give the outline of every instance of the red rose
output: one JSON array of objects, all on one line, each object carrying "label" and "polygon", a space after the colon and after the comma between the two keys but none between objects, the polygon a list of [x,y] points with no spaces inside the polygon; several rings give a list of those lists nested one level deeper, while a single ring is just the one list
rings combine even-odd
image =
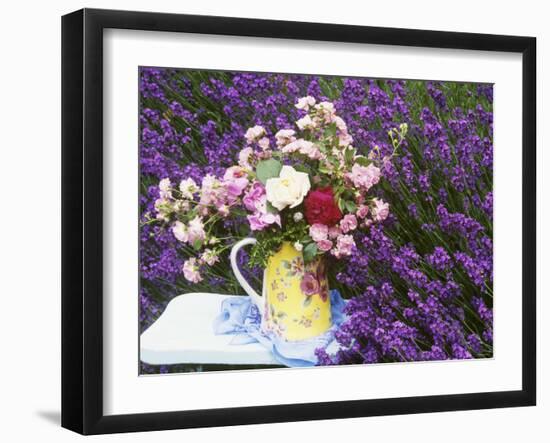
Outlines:
[{"label": "red rose", "polygon": [[311,225],[317,223],[323,224],[330,227],[339,222],[342,217],[342,214],[335,201],[332,189],[333,188],[327,187],[314,190],[309,192],[304,201],[305,211],[305,215],[307,222]]}]

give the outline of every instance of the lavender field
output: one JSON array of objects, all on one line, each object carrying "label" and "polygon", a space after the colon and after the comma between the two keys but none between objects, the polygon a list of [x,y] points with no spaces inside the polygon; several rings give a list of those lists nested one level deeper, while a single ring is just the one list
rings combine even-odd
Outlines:
[{"label": "lavender field", "polygon": [[[319,102],[332,102],[338,115],[345,121],[356,152],[368,158],[372,153],[392,159],[383,163],[380,180],[374,192],[379,199],[390,204],[388,217],[357,234],[351,255],[330,262],[329,286],[349,301],[346,306],[347,319],[335,335],[342,349],[333,356],[318,348],[317,353],[320,365],[377,363],[455,359],[490,358],[493,354],[493,252],[492,233],[493,151],[492,84],[331,77],[307,75],[202,71],[144,67],[139,70],[140,130],[140,327],[143,332],[157,319],[171,298],[186,292],[211,292],[245,294],[230,270],[228,254],[223,255],[193,283],[181,271],[193,248],[180,242],[165,224],[153,222],[160,181],[167,178],[174,184],[191,177],[199,185],[207,174],[222,178],[226,169],[236,163],[245,144],[246,130],[257,125],[263,127],[272,145],[276,145],[275,133],[282,128],[292,128],[304,114],[295,106],[301,97],[312,96]],[[252,234],[245,217],[225,221],[217,236],[231,246],[232,238],[243,238]],[[152,366],[141,363],[141,373],[177,372],[202,369],[179,365]],[[387,133],[404,124],[409,128],[396,153]],[[261,288],[261,268],[248,268],[248,276]],[[239,260],[246,269],[249,257],[243,253]]]}]

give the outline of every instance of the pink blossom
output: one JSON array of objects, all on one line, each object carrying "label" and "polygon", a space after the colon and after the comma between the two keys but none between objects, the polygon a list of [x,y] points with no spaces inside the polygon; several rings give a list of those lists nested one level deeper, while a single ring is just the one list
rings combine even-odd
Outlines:
[{"label": "pink blossom", "polygon": [[248,185],[249,183],[246,170],[239,166],[232,166],[226,170],[223,178],[229,195],[233,196],[238,197]]},{"label": "pink blossom", "polygon": [[186,242],[189,240],[189,236],[187,227],[182,222],[178,221],[176,221],[172,227],[172,231],[176,239],[181,242]]},{"label": "pink blossom", "polygon": [[251,143],[265,134],[265,129],[261,126],[257,125],[253,127],[248,129],[245,134],[245,137],[248,143]]},{"label": "pink blossom", "polygon": [[250,160],[253,154],[253,149],[250,147],[246,147],[240,151],[238,156],[239,158],[238,162],[240,167],[241,166],[247,170],[251,170],[252,168],[251,163],[250,165]]},{"label": "pink blossom", "polygon": [[243,203],[246,209],[254,213],[246,216],[251,228],[254,231],[262,230],[268,226],[274,224],[281,226],[281,222],[280,215],[268,212],[267,209],[267,203],[265,187],[260,181],[254,181],[251,187],[246,192],[243,198]]},{"label": "pink blossom", "polygon": [[336,126],[339,131],[343,133],[347,133],[348,129],[346,124],[344,120],[340,117],[338,116],[334,116],[332,121],[334,122]]},{"label": "pink blossom", "polygon": [[317,242],[316,241],[317,246],[320,251],[325,252],[329,251],[332,247],[333,246],[333,242],[331,240],[325,239]]},{"label": "pink blossom", "polygon": [[302,146],[299,151],[301,154],[305,155],[309,158],[314,160],[318,160],[322,158],[322,154],[318,147],[314,144],[310,142],[305,142]]},{"label": "pink blossom", "polygon": [[275,223],[281,227],[280,214],[264,213],[257,212],[251,215],[247,215],[247,219],[250,225],[251,231],[257,231],[262,230],[270,225]]},{"label": "pink blossom", "polygon": [[349,146],[353,141],[352,136],[348,133],[348,129],[346,124],[342,118],[338,116],[334,115],[332,120],[336,125],[338,131],[339,145],[341,147]]},{"label": "pink blossom", "polygon": [[330,227],[328,232],[328,236],[330,239],[334,239],[341,235],[343,233],[338,225],[333,225],[335,226]]},{"label": "pink blossom", "polygon": [[258,211],[266,204],[265,191],[264,185],[258,181],[254,181],[243,197],[243,203],[247,210],[254,212]]},{"label": "pink blossom", "polygon": [[326,225],[318,223],[315,223],[309,227],[309,233],[312,239],[317,243],[323,240],[327,239],[329,229]]},{"label": "pink blossom", "polygon": [[354,238],[350,235],[343,235],[339,237],[338,236],[336,248],[332,251],[333,255],[334,255],[338,258],[342,256],[349,256],[352,252],[355,245]]},{"label": "pink blossom", "polygon": [[295,136],[295,131],[291,129],[283,129],[278,131],[275,135],[277,146],[281,147],[285,145],[294,141],[295,139],[294,134]]},{"label": "pink blossom", "polygon": [[169,178],[165,178],[159,181],[159,195],[161,199],[170,199],[172,198],[171,187],[171,182]]},{"label": "pink blossom", "polygon": [[224,204],[222,205],[220,205],[217,209],[218,213],[223,217],[227,217],[230,213],[230,209],[228,205]]},{"label": "pink blossom", "polygon": [[210,249],[205,249],[202,255],[201,256],[201,260],[210,266],[212,266],[216,263],[219,262],[219,257],[215,252]]},{"label": "pink blossom", "polygon": [[282,148],[283,153],[292,153],[297,151],[304,155],[305,155],[312,159],[321,159],[321,153],[318,147],[313,143],[309,141],[302,139],[296,139]]},{"label": "pink blossom", "polygon": [[355,163],[352,168],[352,172],[347,174],[348,179],[352,181],[354,185],[366,191],[368,191],[371,187],[379,182],[381,174],[380,169],[372,164],[365,167]]},{"label": "pink blossom", "polygon": [[200,202],[201,206],[205,207],[211,205],[213,205],[217,207],[225,203],[226,197],[226,189],[218,179],[212,175],[208,174],[203,178],[201,185],[201,195]]},{"label": "pink blossom", "polygon": [[373,199],[374,206],[372,209],[372,213],[374,220],[375,220],[379,222],[384,220],[388,217],[389,213],[389,204],[380,199],[376,198]]},{"label": "pink blossom", "polygon": [[307,115],[302,118],[296,121],[296,124],[300,130],[309,129],[311,129],[315,127],[315,125],[313,121],[309,115]]},{"label": "pink blossom", "polygon": [[365,218],[368,214],[369,210],[369,207],[366,205],[360,205],[356,213],[357,217],[361,218],[361,219]]},{"label": "pink blossom", "polygon": [[335,117],[335,111],[333,103],[325,101],[315,105],[315,109],[316,109],[319,115],[326,123],[330,123]]},{"label": "pink blossom", "polygon": [[338,134],[339,142],[339,146],[342,147],[346,147],[352,144],[353,142],[353,138],[349,133],[345,132],[346,133],[340,133]]},{"label": "pink blossom", "polygon": [[297,104],[294,106],[298,109],[304,110],[308,112],[309,108],[315,104],[315,98],[311,96],[306,96],[299,99]]},{"label": "pink blossom", "polygon": [[179,187],[179,189],[181,193],[183,198],[188,199],[193,199],[193,194],[198,191],[198,188],[195,182],[192,178],[188,178],[186,179],[181,181]]},{"label": "pink blossom", "polygon": [[189,282],[196,283],[203,281],[199,271],[199,267],[196,258],[192,257],[185,261],[182,269],[185,277]]},{"label": "pink blossom", "polygon": [[202,242],[205,238],[206,234],[204,230],[204,225],[202,219],[198,216],[197,216],[189,222],[188,231],[188,240],[189,244],[194,245],[197,240]]},{"label": "pink blossom", "polygon": [[269,149],[269,145],[270,143],[269,139],[270,138],[264,137],[258,141],[258,145],[259,145],[261,149],[265,151]]},{"label": "pink blossom", "polygon": [[356,229],[357,227],[357,220],[354,214],[346,214],[342,219],[340,222],[340,226],[342,230],[343,234]]}]

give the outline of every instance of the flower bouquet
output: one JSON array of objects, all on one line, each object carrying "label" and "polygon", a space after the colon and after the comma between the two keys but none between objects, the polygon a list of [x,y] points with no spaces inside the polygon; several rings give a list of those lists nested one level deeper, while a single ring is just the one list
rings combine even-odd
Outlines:
[{"label": "flower bouquet", "polygon": [[[206,175],[199,186],[192,178],[184,178],[176,188],[167,177],[159,182],[159,198],[155,203],[156,217],[150,221],[169,224],[176,239],[194,251],[195,255],[185,261],[182,271],[187,280],[194,283],[200,282],[202,268],[215,265],[221,256],[238,238],[221,238],[213,235],[216,226],[231,219],[248,223],[253,238],[249,262],[267,269],[264,279],[264,300],[260,307],[266,324],[285,338],[297,340],[317,335],[331,326],[324,258],[339,259],[351,255],[355,247],[355,234],[387,218],[390,210],[388,203],[375,196],[375,188],[382,178],[383,169],[396,153],[407,132],[407,124],[402,124],[388,131],[394,154],[382,156],[376,146],[368,157],[358,154],[344,120],[336,114],[333,104],[327,101],[317,103],[314,97],[306,96],[298,100],[295,106],[301,112],[295,128],[283,128],[271,135],[260,125],[248,129],[236,164],[226,169],[222,177]],[[234,267],[240,282],[250,295],[251,290]]]}]

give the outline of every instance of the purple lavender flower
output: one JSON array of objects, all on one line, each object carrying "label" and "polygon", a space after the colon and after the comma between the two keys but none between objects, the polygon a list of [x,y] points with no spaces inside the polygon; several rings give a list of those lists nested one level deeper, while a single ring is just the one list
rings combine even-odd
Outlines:
[{"label": "purple lavender flower", "polygon": [[[348,319],[335,335],[342,349],[334,356],[319,348],[316,354],[320,364],[357,364],[398,361],[458,359],[492,357],[493,329],[493,256],[492,233],[493,201],[492,187],[493,145],[493,85],[481,84],[361,79],[282,74],[199,71],[141,67],[139,75],[140,247],[140,324],[143,331],[161,314],[167,302],[178,294],[198,290],[181,277],[181,268],[189,253],[181,248],[169,229],[148,222],[153,214],[160,179],[169,178],[173,184],[190,177],[199,184],[207,173],[220,176],[225,168],[235,163],[247,127],[263,125],[273,147],[276,130],[290,127],[303,114],[293,106],[301,96],[312,95],[319,101],[329,99],[346,122],[359,154],[389,156],[394,151],[386,133],[406,122],[410,131],[396,156],[382,166],[383,179],[376,196],[390,203],[390,217],[357,237],[356,246],[349,258],[328,264],[330,286],[349,300],[346,307]],[[230,271],[225,257],[204,279],[204,290],[232,293],[243,293]],[[227,222],[218,237],[249,236],[248,223]],[[262,269],[246,269],[246,252],[242,250],[239,261],[247,278],[260,286]],[[178,366],[154,367],[142,364],[142,373],[189,370]],[[223,240],[229,248],[232,240]]]}]

